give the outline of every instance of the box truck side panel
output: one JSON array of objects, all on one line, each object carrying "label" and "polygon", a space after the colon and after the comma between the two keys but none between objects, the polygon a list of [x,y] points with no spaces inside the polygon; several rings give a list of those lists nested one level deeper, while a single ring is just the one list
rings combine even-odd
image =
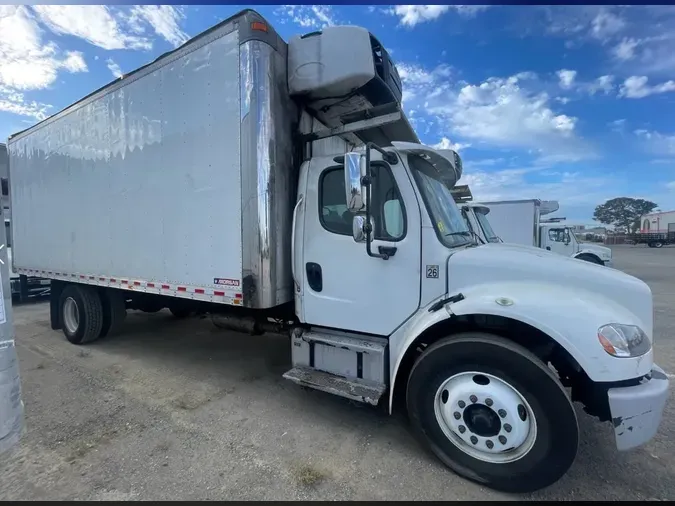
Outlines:
[{"label": "box truck side panel", "polygon": [[242,286],[239,47],[238,32],[231,24],[186,47],[72,107],[10,141],[11,192],[14,197],[13,222],[15,260],[17,268],[116,280],[136,280],[182,287],[217,288],[234,296]]},{"label": "box truck side panel", "polygon": [[488,217],[495,233],[506,243],[510,243],[534,246],[535,228],[535,201],[519,201],[517,202],[505,202],[483,203],[491,209]]}]

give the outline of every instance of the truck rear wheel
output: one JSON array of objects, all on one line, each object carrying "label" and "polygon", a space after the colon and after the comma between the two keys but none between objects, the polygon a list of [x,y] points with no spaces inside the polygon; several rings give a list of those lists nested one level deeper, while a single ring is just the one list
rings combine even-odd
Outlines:
[{"label": "truck rear wheel", "polygon": [[100,337],[103,323],[103,310],[100,295],[95,288],[82,285],[69,285],[64,288],[61,294],[59,304],[61,320],[63,331],[69,342],[80,345],[93,341]]},{"label": "truck rear wheel", "polygon": [[575,411],[563,387],[550,369],[528,350],[506,339],[485,333],[465,333],[433,343],[418,358],[409,376],[407,387],[407,409],[415,432],[439,459],[457,474],[497,490],[515,493],[532,492],[552,484],[565,474],[575,459],[578,446],[578,425]]}]

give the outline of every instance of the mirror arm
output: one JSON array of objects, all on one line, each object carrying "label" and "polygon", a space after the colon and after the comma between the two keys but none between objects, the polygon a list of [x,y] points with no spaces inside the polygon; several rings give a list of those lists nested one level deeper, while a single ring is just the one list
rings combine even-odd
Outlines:
[{"label": "mirror arm", "polygon": [[371,234],[375,232],[372,229],[371,222],[370,201],[372,181],[370,159],[370,152],[371,148],[375,149],[382,153],[384,156],[389,154],[371,142],[366,145],[365,159],[366,169],[366,175],[361,180],[362,186],[366,187],[366,194],[364,199],[365,203],[365,207],[366,221],[364,226],[364,230],[366,234],[366,251],[369,256],[375,258],[380,258],[384,260],[389,260],[390,255],[386,253],[373,253],[371,246]]}]

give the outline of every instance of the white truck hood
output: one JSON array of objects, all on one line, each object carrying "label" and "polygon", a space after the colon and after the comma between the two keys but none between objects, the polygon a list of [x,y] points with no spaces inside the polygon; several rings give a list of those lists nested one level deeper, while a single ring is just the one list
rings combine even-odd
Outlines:
[{"label": "white truck hood", "polygon": [[635,316],[641,323],[642,328],[651,336],[653,316],[652,295],[649,286],[639,279],[617,270],[567,257],[538,248],[511,244],[496,244],[492,243],[459,251],[450,256],[448,263],[448,289],[449,296],[463,291],[471,291],[472,287],[488,283],[493,284],[519,283],[538,284],[544,283],[552,287],[569,288],[571,292],[595,294],[611,305],[618,305]]}]

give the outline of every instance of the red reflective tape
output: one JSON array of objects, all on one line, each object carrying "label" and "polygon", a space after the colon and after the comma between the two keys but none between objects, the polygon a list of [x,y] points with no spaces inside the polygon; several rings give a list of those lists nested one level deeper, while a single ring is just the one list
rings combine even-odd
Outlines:
[{"label": "red reflective tape", "polygon": [[101,281],[105,281],[105,278],[103,277],[99,277],[100,282]]},{"label": "red reflective tape", "polygon": [[225,292],[221,291],[214,291],[214,295],[217,296],[224,296],[225,294]]},{"label": "red reflective tape", "polygon": [[82,279],[85,279],[86,276],[82,275],[80,275],[81,280]]},{"label": "red reflective tape", "polygon": [[142,284],[138,281],[134,281],[134,285],[139,286]]},{"label": "red reflective tape", "polygon": [[128,284],[128,280],[122,280],[121,283],[124,284]]},{"label": "red reflective tape", "polygon": [[200,289],[198,288],[194,290],[196,294],[197,293],[199,294],[203,294],[205,293],[204,289]]},{"label": "red reflective tape", "polygon": [[96,278],[93,276],[89,276],[90,281],[91,280],[94,280]]},{"label": "red reflective tape", "polygon": [[111,282],[115,283],[116,281],[116,279],[114,278],[110,278],[110,282]]},{"label": "red reflective tape", "polygon": [[240,293],[236,293],[238,294],[235,294],[235,298],[240,299],[244,298],[242,297],[244,296]]},{"label": "red reflective tape", "polygon": [[181,286],[177,287],[177,290],[180,291],[184,292],[186,291],[186,287],[179,287]]},{"label": "red reflective tape", "polygon": [[154,289],[155,285],[154,283],[147,283],[148,288],[149,287],[153,287]]},{"label": "red reflective tape", "polygon": [[161,285],[161,288],[164,289],[170,289],[170,286],[168,285]]}]

